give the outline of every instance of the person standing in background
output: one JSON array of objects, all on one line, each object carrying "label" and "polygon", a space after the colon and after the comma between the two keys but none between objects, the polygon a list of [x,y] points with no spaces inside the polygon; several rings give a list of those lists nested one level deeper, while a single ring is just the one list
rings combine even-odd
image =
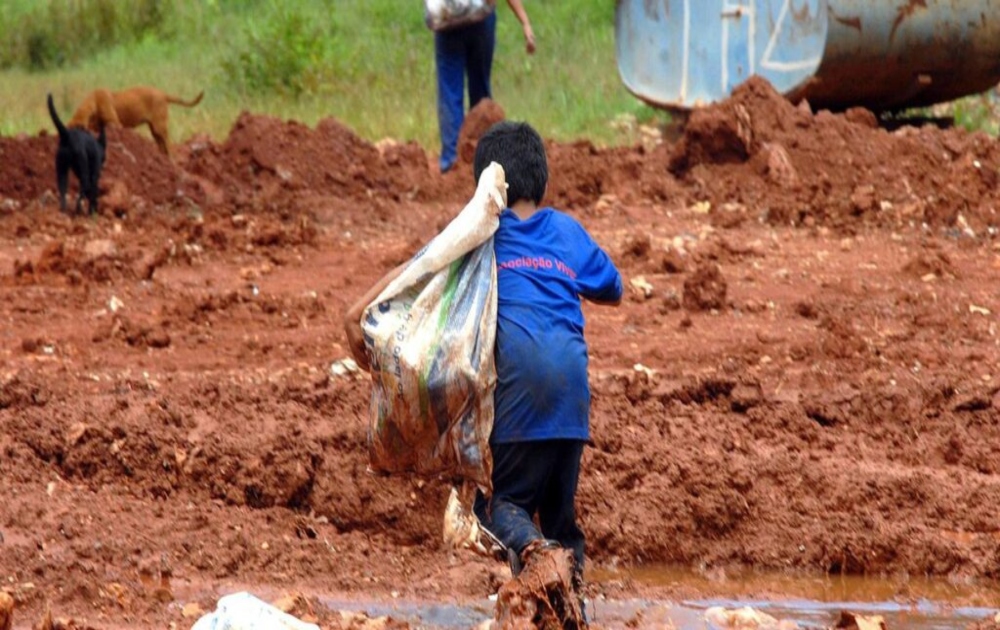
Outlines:
[{"label": "person standing in background", "polygon": [[[456,161],[458,138],[465,114],[464,95],[467,76],[470,109],[484,98],[492,98],[490,80],[495,45],[496,21],[495,0],[425,0],[427,25],[435,32],[435,58],[437,78],[437,99],[441,149],[439,164],[442,173],[449,171]],[[531,24],[521,0],[506,0],[509,6],[521,24],[527,53],[534,54],[535,40]]]}]

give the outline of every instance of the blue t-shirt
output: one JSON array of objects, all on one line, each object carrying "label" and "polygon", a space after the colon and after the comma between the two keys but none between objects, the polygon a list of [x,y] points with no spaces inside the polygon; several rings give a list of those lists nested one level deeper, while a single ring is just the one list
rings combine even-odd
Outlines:
[{"label": "blue t-shirt", "polygon": [[503,211],[494,241],[497,269],[498,299],[496,353],[497,383],[495,394],[495,422],[490,442],[501,443],[554,439],[588,440],[590,396],[587,371],[588,359],[580,297],[611,303],[622,297],[621,276],[611,260],[576,220],[551,208],[543,208],[522,222],[509,208]]}]

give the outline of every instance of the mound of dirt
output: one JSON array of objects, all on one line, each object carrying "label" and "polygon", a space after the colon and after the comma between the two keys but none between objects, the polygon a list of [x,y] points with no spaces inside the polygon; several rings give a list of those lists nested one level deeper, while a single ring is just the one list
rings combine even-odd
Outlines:
[{"label": "mound of dirt", "polygon": [[398,202],[405,196],[417,199],[427,195],[429,170],[426,153],[416,144],[393,144],[382,151],[334,119],[323,119],[314,130],[301,123],[242,112],[222,145],[201,141],[188,153],[185,168],[195,176],[211,182],[222,190],[229,202],[242,209],[258,207],[273,200],[307,190],[313,193],[360,199],[383,196]]},{"label": "mound of dirt", "polygon": [[0,136],[0,161],[4,166],[3,177],[0,177],[0,196],[16,200],[22,203],[27,203],[35,200],[48,190],[56,191],[55,155],[58,141],[57,136],[44,133],[38,136],[10,138]]},{"label": "mound of dirt", "polygon": [[466,115],[460,130],[457,151],[460,164],[471,165],[474,159],[476,145],[480,137],[493,125],[506,119],[505,110],[496,102],[489,98],[479,101]]},{"label": "mound of dirt", "polygon": [[107,133],[107,150],[105,166],[102,175],[102,192],[110,187],[114,181],[126,189],[119,195],[126,196],[130,195],[155,206],[182,201],[186,196],[198,204],[205,204],[205,193],[188,179],[180,168],[173,163],[171,159],[158,150],[152,140],[130,129],[108,128]]},{"label": "mound of dirt", "polygon": [[697,195],[718,203],[733,201],[760,208],[765,219],[774,224],[824,223],[846,228],[859,219],[879,224],[926,223],[935,226],[954,226],[960,214],[977,228],[996,225],[997,180],[1000,155],[995,142],[983,134],[933,128],[905,128],[892,133],[875,127],[871,113],[856,108],[841,116],[822,111],[814,115],[805,103],[797,108],[782,97],[763,78],[755,77],[739,87],[725,101],[693,112],[681,140],[670,154],[669,169],[694,188]]}]

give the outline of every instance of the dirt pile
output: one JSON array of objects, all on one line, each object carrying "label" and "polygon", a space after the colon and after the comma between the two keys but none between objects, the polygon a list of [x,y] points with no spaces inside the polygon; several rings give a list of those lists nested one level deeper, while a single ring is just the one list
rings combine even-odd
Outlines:
[{"label": "dirt pile", "polygon": [[33,137],[22,137],[12,138],[0,136],[0,160],[4,165],[4,176],[0,178],[0,198],[9,198],[24,204],[41,196],[44,191],[56,189],[55,154],[58,141],[57,136],[45,134]]},{"label": "dirt pile", "polygon": [[[644,200],[681,207],[708,200],[715,216],[725,204],[753,208],[753,216],[776,225],[826,225],[849,231],[861,224],[927,226],[980,233],[997,225],[999,151],[990,137],[961,131],[905,127],[893,133],[877,127],[872,113],[856,109],[840,115],[793,106],[757,77],[738,88],[730,99],[693,113],[679,142],[649,151],[641,147],[601,149],[587,142],[547,143],[551,177],[546,203],[569,210],[612,209]],[[461,200],[471,183],[455,183],[469,167],[474,139],[504,114],[492,101],[471,112],[463,131],[463,166],[445,178],[436,173],[426,153],[416,144],[390,141],[370,144],[333,119],[324,119],[313,129],[296,122],[242,113],[223,144],[199,137],[177,148],[177,166],[150,148],[148,140],[128,130],[113,130],[109,137],[109,158],[102,190],[108,210],[120,213],[141,205],[224,206],[241,213],[288,205],[286,201],[304,194],[334,196],[345,200],[382,199],[387,203]],[[0,196],[24,205],[38,200],[55,187],[51,169],[55,137],[0,138],[0,156],[16,169],[0,183]],[[717,220],[730,221],[737,215],[729,214]]]},{"label": "dirt pile", "polygon": [[762,217],[774,224],[823,224],[852,229],[861,222],[889,225],[926,223],[934,227],[953,226],[964,220],[978,230],[997,224],[997,183],[1000,154],[995,141],[984,134],[924,127],[905,127],[892,133],[877,127],[873,114],[864,110],[852,110],[840,116],[824,111],[813,114],[805,103],[797,108],[779,95],[768,82],[755,77],[736,89],[729,100],[693,112],[681,140],[670,155],[669,169],[693,189],[695,196],[720,204],[733,200],[758,209]]},{"label": "dirt pile", "polygon": [[459,163],[458,167],[468,169],[472,165],[478,140],[491,126],[506,119],[505,111],[497,102],[487,98],[476,104],[466,115],[460,130],[457,148]]},{"label": "dirt pile", "polygon": [[336,195],[357,200],[381,195],[397,202],[403,198],[426,199],[428,195],[428,162],[424,151],[416,144],[387,143],[380,150],[334,119],[324,119],[313,129],[295,121],[282,121],[273,117],[252,115],[244,111],[234,124],[225,142],[220,145],[201,140],[190,146],[184,167],[193,175],[221,189],[227,201],[239,209],[253,208],[255,203],[267,203],[282,194],[286,197],[305,191],[315,194]]}]

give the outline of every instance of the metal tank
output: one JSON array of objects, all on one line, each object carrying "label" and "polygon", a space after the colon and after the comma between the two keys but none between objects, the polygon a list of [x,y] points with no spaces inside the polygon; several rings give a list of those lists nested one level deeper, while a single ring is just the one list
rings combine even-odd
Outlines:
[{"label": "metal tank", "polygon": [[769,80],[777,90],[794,100],[805,98],[815,107],[837,109],[861,105],[877,111],[891,111],[945,101],[984,91],[1000,82],[1000,0],[617,0],[615,21],[616,57],[622,81],[631,92],[651,105],[671,109],[690,109],[726,98],[734,87],[755,73]]}]

